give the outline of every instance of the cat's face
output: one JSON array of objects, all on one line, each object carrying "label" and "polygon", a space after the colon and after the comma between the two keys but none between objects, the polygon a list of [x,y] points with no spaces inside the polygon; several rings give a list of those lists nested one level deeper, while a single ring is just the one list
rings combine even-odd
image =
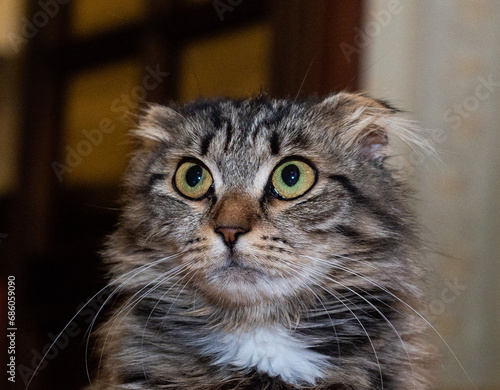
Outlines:
[{"label": "cat's face", "polygon": [[142,125],[141,136],[148,140],[133,161],[128,180],[130,195],[124,218],[129,231],[136,229],[135,245],[147,247],[161,256],[176,254],[171,265],[183,265],[183,282],[189,284],[215,304],[246,306],[268,301],[279,301],[314,291],[316,286],[329,282],[324,278],[343,272],[334,264],[342,264],[343,257],[373,249],[374,245],[391,245],[395,221],[389,218],[391,208],[398,208],[391,177],[380,162],[387,142],[385,131],[377,121],[389,115],[389,110],[373,101],[349,95],[338,95],[323,102],[295,104],[289,101],[271,101],[266,99],[238,102],[230,101],[200,102],[174,111],[163,107],[153,107]]}]

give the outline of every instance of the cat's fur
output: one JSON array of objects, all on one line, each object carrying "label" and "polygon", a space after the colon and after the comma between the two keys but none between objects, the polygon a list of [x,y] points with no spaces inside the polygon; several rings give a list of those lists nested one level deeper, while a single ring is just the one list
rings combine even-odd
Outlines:
[{"label": "cat's fur", "polygon": [[[412,215],[407,206],[408,191],[397,174],[386,166],[390,138],[394,136],[409,140],[413,137],[392,107],[361,95],[341,93],[319,101],[272,100],[262,96],[249,100],[202,100],[180,107],[150,106],[136,133],[139,144],[127,174],[125,202],[118,230],[110,238],[106,255],[116,308],[99,332],[101,358],[99,371],[93,389],[181,389],[198,390],[225,389],[428,389],[430,356],[423,337],[425,323],[413,309],[421,299],[422,260]],[[306,159],[317,171],[317,182],[304,196],[288,201],[276,198],[268,191],[270,174],[279,162],[292,155]],[[176,191],[171,181],[182,158],[194,158],[203,162],[214,178],[213,194],[202,200],[189,200]],[[247,232],[239,236],[233,249],[227,246],[215,225],[246,224]]]}]

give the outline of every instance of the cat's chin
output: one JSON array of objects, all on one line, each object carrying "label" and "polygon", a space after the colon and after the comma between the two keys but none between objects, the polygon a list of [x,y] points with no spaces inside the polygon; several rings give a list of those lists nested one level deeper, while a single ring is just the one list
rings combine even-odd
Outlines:
[{"label": "cat's chin", "polygon": [[284,298],[297,291],[297,281],[290,280],[288,277],[272,274],[263,269],[261,269],[244,264],[236,259],[229,259],[225,264],[211,271],[207,278],[208,282],[206,285],[208,292],[217,301],[226,304],[241,306],[251,306],[274,301],[280,301]]}]

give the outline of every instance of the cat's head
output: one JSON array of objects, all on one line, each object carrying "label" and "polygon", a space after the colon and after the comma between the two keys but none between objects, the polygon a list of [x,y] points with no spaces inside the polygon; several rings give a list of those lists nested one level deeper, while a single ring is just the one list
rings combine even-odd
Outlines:
[{"label": "cat's head", "polygon": [[[405,253],[410,245],[409,217],[404,206],[404,189],[383,162],[389,153],[388,136],[406,134],[402,123],[390,107],[364,96],[342,93],[324,99],[299,102],[261,97],[250,100],[202,100],[176,108],[151,105],[136,132],[140,144],[127,175],[127,198],[119,235],[121,243],[127,242],[127,254],[145,252],[144,261],[174,255],[166,264],[181,270],[182,280],[215,304],[251,306],[263,302],[277,302],[318,290],[317,286],[330,284],[342,275],[342,281],[352,286],[363,282],[352,273],[359,272],[368,277],[375,274],[381,285],[390,266],[405,273]],[[400,264],[391,264],[397,252],[401,255]],[[134,262],[140,265],[140,255],[134,255]]]}]

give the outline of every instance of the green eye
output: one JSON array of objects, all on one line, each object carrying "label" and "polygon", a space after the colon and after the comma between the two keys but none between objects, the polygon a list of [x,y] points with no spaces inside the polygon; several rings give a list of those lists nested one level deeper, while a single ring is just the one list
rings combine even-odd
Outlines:
[{"label": "green eye", "polygon": [[174,181],[176,189],[183,195],[189,198],[196,200],[201,198],[208,192],[212,185],[213,181],[212,177],[209,171],[199,163],[193,161],[189,161],[181,164],[178,168],[175,175]]},{"label": "green eye", "polygon": [[274,192],[281,198],[288,200],[296,198],[307,192],[314,184],[316,180],[315,170],[309,165],[303,161],[291,159],[281,163],[273,172],[271,181]]}]

